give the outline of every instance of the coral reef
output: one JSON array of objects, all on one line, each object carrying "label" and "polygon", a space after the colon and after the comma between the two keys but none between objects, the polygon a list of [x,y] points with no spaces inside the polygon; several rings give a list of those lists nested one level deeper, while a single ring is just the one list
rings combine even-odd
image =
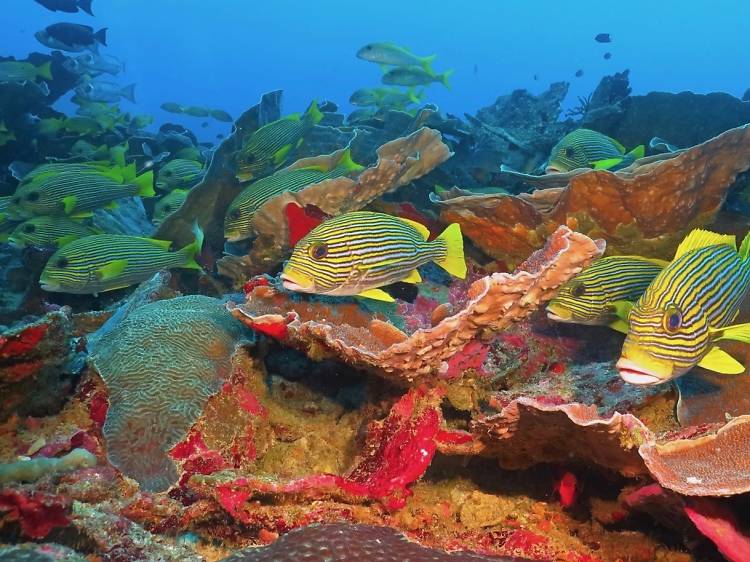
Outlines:
[{"label": "coral reef", "polygon": [[109,405],[103,431],[107,440],[109,461],[148,490],[163,490],[177,479],[177,473],[166,452],[186,435],[187,431],[199,416],[207,399],[219,389],[221,383],[229,374],[232,352],[242,338],[242,326],[234,321],[217,299],[196,295],[154,302],[129,311],[124,318],[114,318],[114,326],[105,324],[91,351],[91,363],[107,386]]},{"label": "coral reef", "polygon": [[629,168],[615,172],[591,170],[573,172],[554,181],[567,180],[567,186],[555,190],[545,189],[523,198],[505,195],[448,196],[438,203],[442,220],[461,224],[463,232],[481,249],[495,258],[514,262],[541,244],[547,234],[559,224],[565,224],[593,237],[605,237],[609,252],[615,254],[638,254],[669,259],[677,243],[690,229],[708,224],[714,219],[737,175],[750,167],[750,128],[740,126],[686,151],[648,162],[639,161]]},{"label": "coral reef", "polygon": [[36,480],[49,473],[70,471],[82,468],[95,466],[97,462],[96,457],[84,448],[76,448],[62,457],[56,458],[41,457],[17,461],[13,463],[0,464],[0,484],[18,481],[31,481]]},{"label": "coral reef", "polygon": [[233,315],[251,327],[263,333],[274,335],[312,354],[320,354],[322,347],[347,362],[403,382],[412,382],[428,375],[444,372],[449,368],[446,361],[486,330],[500,330],[528,316],[541,304],[553,296],[557,288],[603,252],[605,246],[562,226],[549,239],[544,249],[534,254],[513,274],[497,273],[474,282],[467,290],[468,300],[457,313],[443,319],[433,327],[419,330],[409,336],[390,324],[374,319],[369,324],[349,325],[338,322],[329,324],[330,315],[324,306],[302,304],[299,310],[266,286],[254,287],[245,304],[232,308]]}]

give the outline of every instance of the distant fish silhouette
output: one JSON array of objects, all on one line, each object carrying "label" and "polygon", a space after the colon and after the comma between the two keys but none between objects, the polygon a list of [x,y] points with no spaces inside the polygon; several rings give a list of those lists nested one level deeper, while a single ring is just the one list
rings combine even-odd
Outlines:
[{"label": "distant fish silhouette", "polygon": [[603,56],[604,59],[607,60],[611,59],[612,57],[612,56],[611,52],[606,52]]},{"label": "distant fish silhouette", "polygon": [[582,77],[584,73],[585,72],[581,69],[580,69],[576,71],[575,76],[578,77]]},{"label": "distant fish silhouette", "polygon": [[612,41],[611,36],[609,33],[601,33],[597,35],[596,35],[594,39],[598,42],[601,43],[609,43]]},{"label": "distant fish silhouette", "polygon": [[476,75],[478,74],[478,65],[476,64],[474,64],[473,69],[473,74]]}]

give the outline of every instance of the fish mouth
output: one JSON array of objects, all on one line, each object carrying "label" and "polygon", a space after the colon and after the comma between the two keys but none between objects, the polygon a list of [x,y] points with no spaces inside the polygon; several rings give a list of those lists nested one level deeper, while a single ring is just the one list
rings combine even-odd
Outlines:
[{"label": "fish mouth", "polygon": [[59,284],[53,283],[44,282],[40,280],[40,286],[42,290],[49,292],[61,292],[61,287]]},{"label": "fish mouth", "polygon": [[289,272],[285,272],[281,274],[282,286],[288,291],[308,293],[314,292],[314,284],[310,283],[302,284],[308,280]]},{"label": "fish mouth", "polygon": [[556,322],[571,323],[572,321],[569,315],[563,317],[564,311],[558,308],[554,305],[548,305],[546,309],[547,317],[548,319]]},{"label": "fish mouth", "polygon": [[620,358],[617,363],[616,366],[622,379],[626,382],[637,385],[656,385],[665,381],[654,373],[644,368],[637,363],[625,358]]},{"label": "fish mouth", "polygon": [[549,166],[545,168],[545,172],[546,174],[550,174],[563,173],[561,172],[563,171],[556,167],[552,166]]}]

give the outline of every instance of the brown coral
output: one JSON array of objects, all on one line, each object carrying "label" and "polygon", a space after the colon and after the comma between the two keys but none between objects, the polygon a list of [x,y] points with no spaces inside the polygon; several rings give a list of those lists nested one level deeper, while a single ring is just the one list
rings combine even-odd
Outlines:
[{"label": "brown coral", "polygon": [[486,253],[498,259],[518,260],[531,248],[538,247],[548,232],[563,223],[590,236],[606,238],[609,253],[636,254],[670,258],[676,244],[690,229],[709,224],[715,217],[737,175],[750,167],[750,127],[745,126],[730,130],[704,143],[678,154],[640,160],[628,168],[615,172],[594,170],[573,172],[538,180],[555,191],[544,189],[529,196],[447,194],[445,200],[437,201],[443,221],[460,223],[465,234]]},{"label": "brown coral", "polygon": [[[219,272],[233,279],[239,285],[247,278],[270,270],[281,262],[290,248],[285,210],[290,203],[306,208],[312,206],[325,215],[332,216],[360,209],[378,197],[396,189],[426,174],[453,155],[437,130],[423,127],[409,135],[386,143],[377,149],[378,160],[375,165],[365,170],[356,178],[341,177],[312,184],[298,192],[287,192],[263,204],[254,215],[253,226],[258,235],[254,242],[249,255],[243,257],[227,256],[221,259],[218,264]],[[286,169],[291,169],[334,161],[341,151],[328,155],[299,160]]]},{"label": "brown coral", "polygon": [[297,311],[293,300],[279,303],[278,295],[267,287],[257,287],[248,296],[247,304],[232,308],[233,314],[249,326],[263,332],[285,337],[287,343],[314,355],[322,349],[354,365],[394,379],[408,382],[446,369],[445,361],[486,330],[500,330],[528,316],[555,293],[556,289],[602,253],[605,245],[562,226],[552,235],[543,249],[533,254],[513,274],[497,273],[477,280],[469,288],[469,301],[459,312],[442,320],[431,328],[418,330],[409,336],[391,325],[375,319],[368,324],[355,326],[331,322],[330,315],[323,310],[307,310],[305,317]]}]

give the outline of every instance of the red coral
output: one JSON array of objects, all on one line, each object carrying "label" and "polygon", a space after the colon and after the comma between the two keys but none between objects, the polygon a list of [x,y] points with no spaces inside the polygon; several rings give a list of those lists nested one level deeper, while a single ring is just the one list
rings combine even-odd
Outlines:
[{"label": "red coral", "polygon": [[100,452],[99,441],[88,433],[82,430],[76,432],[69,437],[58,439],[47,444],[37,451],[33,456],[38,457],[55,457],[61,453],[70,451],[76,448],[81,448],[85,449],[96,456]]},{"label": "red coral", "polygon": [[484,374],[482,367],[487,357],[489,350],[488,346],[477,340],[473,340],[466,345],[463,349],[447,361],[448,368],[445,372],[441,374],[441,377],[449,380],[461,377],[465,371],[471,369],[475,371],[479,374]]},{"label": "red coral", "polygon": [[715,500],[707,498],[693,497],[695,498],[685,498],[685,513],[701,533],[714,542],[721,554],[731,562],[745,562],[750,560],[750,538],[739,529],[735,516],[728,507]]},{"label": "red coral", "polygon": [[270,281],[267,277],[260,275],[262,276],[257,276],[247,281],[243,286],[243,290],[245,294],[249,294],[257,287],[263,286],[265,287],[270,285]]},{"label": "red coral", "polygon": [[10,337],[0,337],[0,358],[15,357],[26,354],[35,348],[42,339],[46,333],[48,328],[48,324],[40,324],[30,326],[18,334]]},{"label": "red coral", "polygon": [[170,451],[170,455],[173,459],[184,461],[182,467],[183,473],[180,479],[180,485],[185,484],[192,474],[209,474],[230,467],[219,451],[213,450],[207,446],[203,437],[199,431],[192,428],[186,439],[174,446]]},{"label": "red coral", "polygon": [[70,509],[70,500],[61,496],[32,492],[27,494],[17,490],[7,489],[0,492],[0,513],[4,512],[3,519],[19,522],[24,535],[33,539],[42,539],[48,535],[53,528],[67,526],[70,522],[68,517]]}]

